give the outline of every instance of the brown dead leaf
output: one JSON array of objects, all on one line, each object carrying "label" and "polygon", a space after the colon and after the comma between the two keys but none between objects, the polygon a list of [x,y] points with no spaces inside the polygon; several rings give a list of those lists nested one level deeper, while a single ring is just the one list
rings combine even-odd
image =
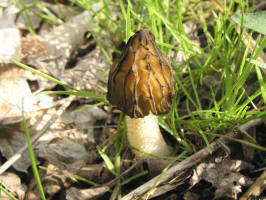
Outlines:
[{"label": "brown dead leaf", "polygon": [[[26,44],[26,52],[33,52],[33,53],[25,57],[25,63],[29,65],[34,66],[39,70],[47,74],[51,75],[61,81],[66,82],[62,76],[65,72],[65,67],[70,58],[72,54],[83,42],[85,33],[90,30],[94,27],[94,23],[86,19],[94,17],[92,16],[92,12],[85,11],[80,14],[73,17],[66,22],[55,27],[51,30],[42,30],[40,35],[34,37],[35,42],[33,47],[33,51]],[[41,88],[48,88],[50,89],[56,85],[49,81],[40,78],[39,84]],[[96,3],[91,6],[96,10],[100,10],[100,4]],[[46,53],[41,55],[37,51],[36,53],[35,49],[39,49],[41,45],[42,51]],[[73,85],[73,82],[67,82],[71,85]],[[81,80],[82,76],[77,79]],[[36,44],[42,44],[37,46]]]},{"label": "brown dead leaf", "polygon": [[51,107],[55,104],[52,96],[47,95],[43,94],[32,94],[31,90],[27,81],[29,79],[34,81],[34,76],[29,72],[19,68],[11,64],[1,67],[0,74],[0,121],[1,125],[13,124],[22,121],[22,106],[27,117],[30,113]]},{"label": "brown dead leaf", "polygon": [[23,106],[26,113],[32,109],[33,101],[32,94],[30,89],[26,80],[24,71],[12,65],[7,65],[1,69],[0,74],[0,120],[1,124],[5,125],[11,123],[16,123],[21,120],[22,108],[22,99],[24,104]]},{"label": "brown dead leaf", "polygon": [[[43,170],[39,170],[39,174],[40,178],[42,181],[42,186],[46,194],[46,198],[47,200],[52,199],[57,192],[60,192],[60,190],[64,190],[64,186],[65,178],[64,176],[60,176],[55,173],[48,171]],[[28,185],[28,189],[26,195],[26,200],[37,200],[41,199],[40,194],[40,193],[37,186],[36,181],[33,177],[30,181],[30,182]],[[47,167],[52,170],[56,170],[57,168],[53,165],[45,165],[48,163],[44,163],[44,166]],[[46,190],[49,189],[49,191]]]},{"label": "brown dead leaf", "polygon": [[10,63],[12,59],[19,60],[21,55],[20,53],[21,51],[21,43],[20,32],[16,26],[14,21],[16,16],[16,14],[19,10],[14,6],[16,5],[9,4],[8,3],[6,8],[0,8],[0,10],[3,11],[3,15],[1,17],[1,11],[0,14],[0,39],[1,43],[0,48],[0,64],[5,63]]},{"label": "brown dead leaf", "polygon": [[[22,148],[26,142],[25,134],[23,132],[15,131],[9,132],[5,130],[7,129],[0,129],[1,133],[0,134],[1,138],[0,143],[0,149],[3,156],[8,159],[20,150],[20,148]],[[25,153],[21,155],[21,159],[17,162],[14,163],[13,166],[16,170],[21,171],[27,173],[27,170],[30,165],[31,167],[31,161],[30,161],[28,152]]]},{"label": "brown dead leaf", "polygon": [[[11,64],[5,66],[0,68],[0,133],[1,137],[0,144],[0,148],[3,156],[8,159],[16,153],[26,143],[25,136],[23,129],[19,123],[22,121],[22,108],[24,109],[25,115],[28,120],[27,122],[29,127],[31,127],[30,133],[33,135],[35,132],[32,130],[38,130],[38,126],[42,123],[39,121],[43,121],[44,113],[44,109],[46,109],[54,106],[55,104],[52,96],[50,96],[43,94],[38,94],[36,95],[32,93],[28,83],[28,78],[33,78],[32,74]],[[30,165],[30,161],[26,152],[20,160],[13,165],[15,169],[20,171],[27,172],[27,169]]]},{"label": "brown dead leaf", "polygon": [[27,35],[27,36],[22,38],[22,51],[23,57],[36,56],[43,56],[47,55],[47,51],[43,43],[40,42],[37,37],[36,37],[32,35]]},{"label": "brown dead leaf", "polygon": [[[25,193],[25,186],[22,186],[20,178],[15,174],[13,173],[8,172],[1,175],[0,176],[0,182],[3,187],[8,191],[15,196],[20,200],[24,199]],[[4,194],[6,193],[1,192],[1,200],[7,199],[7,200],[11,199],[9,197]]]},{"label": "brown dead leaf", "polygon": [[[74,163],[76,161],[85,159],[88,155],[88,153],[85,148],[84,145],[77,143],[74,141],[70,139],[66,138],[57,138],[55,139],[54,139],[50,142],[46,144],[41,144],[38,146],[39,152],[39,156],[45,158],[51,157],[59,162],[66,164]],[[42,149],[42,151],[39,150]]]},{"label": "brown dead leaf", "polygon": [[[85,18],[91,18],[93,14],[87,11],[84,12],[72,18],[65,23],[55,27],[50,31],[45,31],[37,38],[41,43],[45,45],[45,48],[48,54],[44,56],[36,56],[28,59],[27,63],[31,64],[41,71],[50,74],[60,80],[62,80],[62,74],[64,73],[64,69],[67,62],[73,52],[76,48],[82,44],[83,40],[84,34],[94,26],[94,24]],[[91,6],[97,9],[95,10],[99,9],[99,4],[97,3]]]},{"label": "brown dead leaf", "polygon": [[99,164],[91,164],[83,167],[77,172],[77,176],[78,175],[89,180],[94,181],[99,184],[99,183],[103,183],[108,181],[111,180],[112,176],[111,174],[105,166],[104,162]]},{"label": "brown dead leaf", "polygon": [[221,161],[210,163],[202,163],[195,169],[190,181],[191,186],[193,186],[201,180],[204,180],[212,184],[216,188],[215,193],[215,198],[225,197],[224,196],[236,199],[238,194],[243,190],[240,189],[244,186],[248,186],[252,184],[252,180],[250,178],[243,175],[238,172],[242,169],[251,168],[252,166],[240,160],[231,160],[228,158]]},{"label": "brown dead leaf", "polygon": [[103,73],[109,70],[110,65],[107,61],[104,55],[101,51],[99,47],[96,47],[95,49],[90,52],[79,61],[74,68],[66,70],[66,71],[63,75],[63,79],[68,83],[72,85],[73,85],[79,89],[84,91],[88,91],[96,93],[103,93],[105,92],[96,86],[99,85],[106,86],[108,76]]},{"label": "brown dead leaf", "polygon": [[89,105],[83,104],[83,105],[76,108],[75,109],[75,110],[65,112],[62,116],[62,122],[64,122],[66,124],[75,124],[75,128],[78,130],[81,130],[86,131],[90,141],[94,141],[94,139],[89,137],[92,137],[93,129],[93,127],[94,125],[97,120],[104,120],[108,118],[107,113],[102,110],[101,108],[97,107],[89,107]]}]

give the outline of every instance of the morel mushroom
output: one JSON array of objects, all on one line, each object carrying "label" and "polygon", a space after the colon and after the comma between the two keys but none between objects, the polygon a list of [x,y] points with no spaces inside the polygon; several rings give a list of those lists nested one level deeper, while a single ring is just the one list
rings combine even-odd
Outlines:
[{"label": "morel mushroom", "polygon": [[[174,81],[171,70],[171,64],[168,58],[157,48],[154,35],[147,28],[136,32],[129,40],[126,46],[123,50],[120,60],[113,65],[109,73],[107,98],[111,104],[115,105],[126,114],[127,132],[128,140],[130,145],[147,153],[162,156],[168,156],[172,153],[171,149],[164,140],[160,131],[157,118],[155,115],[167,113],[171,106],[171,100],[173,95]],[[146,157],[146,155],[135,151],[138,157]]]}]

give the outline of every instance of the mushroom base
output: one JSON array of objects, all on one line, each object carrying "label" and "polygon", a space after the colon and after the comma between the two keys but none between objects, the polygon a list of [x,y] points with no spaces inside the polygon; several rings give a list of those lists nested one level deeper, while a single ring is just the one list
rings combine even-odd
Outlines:
[{"label": "mushroom base", "polygon": [[[159,156],[169,156],[173,153],[172,152],[171,148],[167,145],[163,138],[159,128],[157,116],[150,114],[149,115],[144,117],[145,118],[131,118],[128,116],[126,116],[127,130],[127,135],[129,143],[131,146],[141,150],[147,153]],[[133,150],[134,152],[137,156],[142,158],[149,157],[148,155]]]}]

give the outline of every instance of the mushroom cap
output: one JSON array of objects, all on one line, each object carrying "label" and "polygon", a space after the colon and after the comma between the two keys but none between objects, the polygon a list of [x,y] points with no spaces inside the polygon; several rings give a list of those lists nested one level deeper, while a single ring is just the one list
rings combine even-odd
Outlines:
[{"label": "mushroom cap", "polygon": [[123,50],[123,52],[119,60],[112,65],[109,73],[107,98],[111,104],[116,105],[119,109],[132,118],[141,118],[151,113],[156,115],[159,114],[167,113],[171,106],[171,102],[174,91],[174,81],[171,69],[171,61],[160,51],[156,45],[154,36],[150,30],[145,29],[138,31],[131,37]]}]

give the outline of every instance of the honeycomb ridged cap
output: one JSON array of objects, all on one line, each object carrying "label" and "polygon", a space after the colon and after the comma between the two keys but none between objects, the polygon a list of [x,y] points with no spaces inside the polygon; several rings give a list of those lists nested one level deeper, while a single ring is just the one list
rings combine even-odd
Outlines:
[{"label": "honeycomb ridged cap", "polygon": [[155,114],[155,115],[167,113],[170,109],[174,90],[174,81],[171,69],[171,61],[160,51],[156,45],[154,36],[150,30],[145,29],[138,31],[131,37],[123,50],[123,52],[119,60],[112,65],[109,73],[107,98],[111,104],[116,105],[119,109],[132,118],[141,118],[151,113]]}]

